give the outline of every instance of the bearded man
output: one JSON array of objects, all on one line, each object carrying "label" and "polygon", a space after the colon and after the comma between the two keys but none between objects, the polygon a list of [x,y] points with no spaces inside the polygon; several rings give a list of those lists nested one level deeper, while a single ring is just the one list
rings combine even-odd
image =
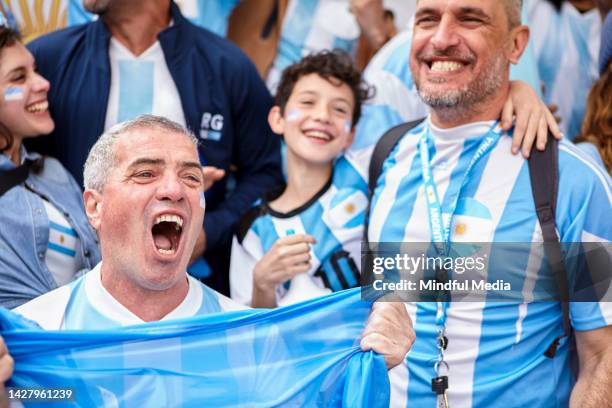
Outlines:
[{"label": "bearded man", "polygon": [[[388,155],[374,189],[368,234],[369,242],[433,242],[440,257],[454,242],[542,242],[543,238],[532,195],[527,159],[507,154],[513,139],[499,127],[499,118],[509,91],[509,65],[517,63],[528,42],[529,28],[520,24],[521,0],[418,0],[410,58],[410,67],[420,96],[430,109],[427,118],[403,136]],[[612,401],[612,304],[603,302],[570,302],[569,311],[576,341],[580,365],[577,382],[569,367],[569,337],[564,336],[562,305],[558,302],[494,302],[487,298],[487,302],[407,302],[417,339],[404,364],[391,371],[393,406],[526,407],[562,406],[585,407],[604,406]],[[569,142],[559,142],[556,224],[560,242],[609,242],[612,237],[612,226],[608,220],[612,209],[611,179],[587,159]],[[506,265],[495,264],[505,277],[516,278],[518,294],[528,286],[528,262],[542,262],[542,258],[534,258],[529,250],[522,256],[516,256]],[[551,347],[555,349],[552,357],[544,355]]]}]

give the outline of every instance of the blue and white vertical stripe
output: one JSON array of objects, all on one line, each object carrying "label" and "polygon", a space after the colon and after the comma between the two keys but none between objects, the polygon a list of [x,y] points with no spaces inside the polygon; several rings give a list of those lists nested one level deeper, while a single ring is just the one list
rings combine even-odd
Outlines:
[{"label": "blue and white vertical stripe", "polygon": [[530,26],[539,73],[544,86],[544,100],[549,104],[556,104],[559,108],[557,113],[562,119],[560,125],[563,132],[572,140],[579,134],[586,107],[586,102],[589,90],[598,77],[598,55],[602,22],[597,8],[583,14],[577,11],[570,2],[564,2],[558,13],[548,1],[531,0],[526,3],[530,20],[536,23]]},{"label": "blue and white vertical stripe", "polygon": [[336,1],[324,0],[289,0],[282,28],[276,56],[269,73],[266,81],[269,89],[274,93],[283,70],[289,65],[298,61],[304,56],[314,52],[326,49],[341,49],[352,55],[356,52],[360,30],[355,18],[350,11],[349,2],[345,0]]}]

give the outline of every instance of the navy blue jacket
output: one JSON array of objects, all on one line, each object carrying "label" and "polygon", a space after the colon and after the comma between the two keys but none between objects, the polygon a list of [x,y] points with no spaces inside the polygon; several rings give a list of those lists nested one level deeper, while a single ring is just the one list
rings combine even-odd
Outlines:
[{"label": "navy blue jacket", "polygon": [[[207,250],[214,249],[230,240],[235,225],[258,196],[282,182],[279,138],[273,134],[267,122],[267,116],[272,104],[271,96],[250,60],[232,43],[202,28],[195,26],[182,16],[174,2],[170,8],[174,24],[157,35],[170,72],[178,89],[187,125],[201,141],[200,156],[203,163],[225,169],[227,174],[231,164],[236,170],[236,187],[227,198],[227,177],[216,183],[207,193],[207,208],[204,226],[207,236]],[[93,22],[60,30],[39,38],[28,45],[36,60],[39,72],[52,83],[49,95],[50,110],[56,124],[54,132],[31,146],[35,150],[57,157],[81,185],[83,166],[88,152],[104,129],[110,86],[110,65],[108,51],[111,34],[103,22],[98,20]]]}]

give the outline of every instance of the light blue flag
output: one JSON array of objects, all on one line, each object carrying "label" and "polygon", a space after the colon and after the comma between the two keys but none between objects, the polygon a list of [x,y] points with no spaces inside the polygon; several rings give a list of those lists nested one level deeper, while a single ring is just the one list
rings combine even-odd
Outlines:
[{"label": "light blue flag", "polygon": [[360,352],[359,340],[372,305],[362,300],[358,288],[288,307],[271,310],[251,310],[213,314],[178,320],[152,323],[101,331],[44,331],[35,324],[6,309],[0,309],[0,332],[16,362],[14,373],[7,385],[11,387],[32,388],[71,388],[73,400],[44,402],[44,407],[61,406],[173,407],[208,406],[350,406],[387,407],[389,403],[389,382],[384,358],[371,352]]}]

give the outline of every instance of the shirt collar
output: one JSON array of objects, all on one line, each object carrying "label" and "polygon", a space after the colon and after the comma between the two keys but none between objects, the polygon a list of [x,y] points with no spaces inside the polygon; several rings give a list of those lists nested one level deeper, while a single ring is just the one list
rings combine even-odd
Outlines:
[{"label": "shirt collar", "polygon": [[[23,164],[28,159],[32,161],[39,160],[42,156],[35,152],[28,152],[23,143],[20,148],[20,156],[21,160],[20,164]],[[12,161],[8,155],[1,153],[0,156],[0,170],[8,170],[13,169],[17,167]]]}]

